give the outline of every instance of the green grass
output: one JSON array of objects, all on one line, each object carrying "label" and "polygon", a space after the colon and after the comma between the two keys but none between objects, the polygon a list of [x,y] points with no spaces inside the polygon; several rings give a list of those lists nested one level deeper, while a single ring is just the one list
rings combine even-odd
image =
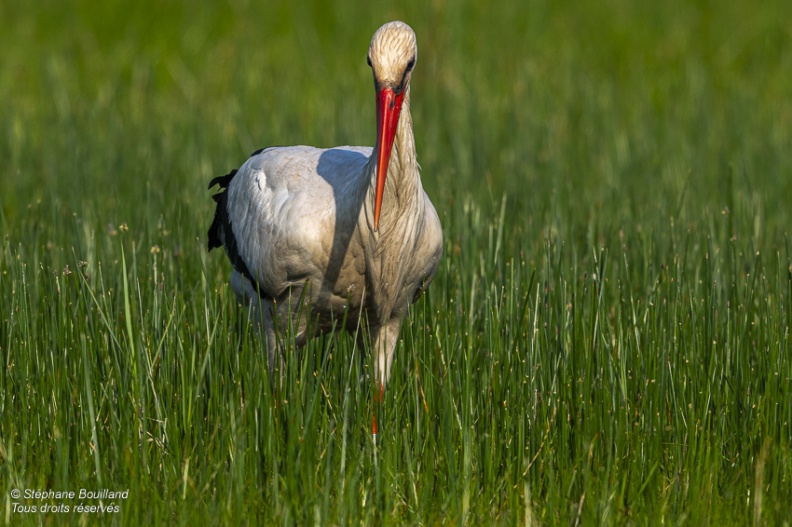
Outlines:
[{"label": "green grass", "polygon": [[[0,358],[0,517],[4,524],[215,524],[788,525],[792,514],[792,237],[792,33],[787,2],[542,2],[410,2],[383,5],[234,1],[225,4],[52,2],[0,4],[0,160]],[[281,144],[372,144],[374,137],[374,96],[364,54],[373,30],[391,18],[403,18],[417,31],[420,52],[413,81],[412,108],[424,184],[440,215],[445,234],[444,260],[430,291],[410,312],[383,404],[376,462],[369,427],[374,403],[367,377],[372,368],[347,334],[316,339],[289,360],[286,387],[274,391],[268,381],[264,344],[233,300],[225,255],[205,252],[205,233],[214,211],[206,184],[261,146]],[[78,500],[12,499],[11,489],[72,490],[130,490],[116,513],[77,513]],[[70,513],[14,513],[13,503],[29,506],[69,504]]]}]

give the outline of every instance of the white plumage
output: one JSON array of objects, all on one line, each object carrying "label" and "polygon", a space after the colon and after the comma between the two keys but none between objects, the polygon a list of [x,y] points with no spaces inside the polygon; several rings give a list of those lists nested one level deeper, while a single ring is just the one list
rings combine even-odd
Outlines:
[{"label": "white plumage", "polygon": [[352,330],[361,316],[374,345],[376,377],[384,387],[389,378],[398,333],[408,307],[431,282],[439,264],[442,250],[442,229],[436,212],[421,186],[409,108],[409,83],[417,52],[413,29],[401,22],[391,22],[381,27],[373,36],[368,56],[374,75],[377,102],[377,141],[374,147],[340,147],[326,150],[305,146],[268,148],[255,153],[237,171],[213,180],[209,187],[218,184],[226,190],[215,195],[217,210],[209,234],[209,249],[223,245],[234,268],[230,284],[240,301],[254,309],[253,316],[260,321],[267,339],[269,368],[281,368],[283,348],[277,348],[277,338],[291,323],[299,346],[310,336],[308,331],[325,332],[346,318]]}]

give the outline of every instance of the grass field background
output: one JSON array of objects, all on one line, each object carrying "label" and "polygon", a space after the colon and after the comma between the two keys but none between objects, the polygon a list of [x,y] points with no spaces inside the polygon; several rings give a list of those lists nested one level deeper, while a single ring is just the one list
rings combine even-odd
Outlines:
[{"label": "grass field background", "polygon": [[[5,525],[74,523],[127,525],[214,524],[788,525],[792,516],[792,237],[792,13],[786,1],[548,2],[251,2],[112,2],[0,2],[0,386],[0,517]],[[206,184],[264,145],[374,143],[374,93],[364,55],[374,29],[397,17],[413,25],[420,50],[412,86],[412,110],[423,182],[444,224],[445,244],[441,268],[429,292],[410,312],[383,404],[376,464],[369,426],[374,402],[366,376],[371,367],[347,334],[315,339],[289,362],[286,387],[274,391],[267,380],[265,349],[227,285],[230,266],[222,253],[205,251],[205,234],[214,210]],[[13,499],[12,490],[130,490],[114,513],[79,513],[77,505],[100,505],[99,500]],[[70,512],[40,513],[44,505],[68,504]]]}]

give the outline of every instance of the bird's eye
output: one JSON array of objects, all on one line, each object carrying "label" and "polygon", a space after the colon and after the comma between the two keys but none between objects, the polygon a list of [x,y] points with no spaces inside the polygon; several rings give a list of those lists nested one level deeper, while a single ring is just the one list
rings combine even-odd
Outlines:
[{"label": "bird's eye", "polygon": [[408,62],[406,70],[409,71],[413,69],[415,65],[415,57],[414,57]]},{"label": "bird's eye", "polygon": [[370,68],[372,65],[370,56],[367,56],[367,63]]}]

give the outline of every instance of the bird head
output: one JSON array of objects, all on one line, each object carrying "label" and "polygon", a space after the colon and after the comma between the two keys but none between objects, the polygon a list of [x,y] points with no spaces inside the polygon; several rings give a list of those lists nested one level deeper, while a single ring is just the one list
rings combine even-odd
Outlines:
[{"label": "bird head", "polygon": [[377,109],[377,174],[374,219],[374,229],[378,230],[378,225],[384,188],[394,140],[405,94],[408,89],[411,76],[417,57],[417,47],[415,34],[408,24],[395,20],[384,25],[377,30],[372,38],[368,54],[368,63],[373,72]]}]

